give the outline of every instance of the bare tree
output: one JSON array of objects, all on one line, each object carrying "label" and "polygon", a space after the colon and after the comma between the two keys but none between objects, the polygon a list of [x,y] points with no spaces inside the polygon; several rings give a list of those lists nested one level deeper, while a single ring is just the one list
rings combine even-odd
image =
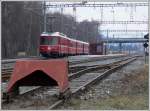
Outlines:
[{"label": "bare tree", "polygon": [[[17,57],[18,52],[24,52],[29,56],[37,56],[39,53],[39,49],[40,34],[42,33],[43,29],[43,17],[42,2],[38,1],[23,2],[23,1],[14,2],[3,1],[2,4],[2,58],[8,58]],[[86,20],[81,22],[77,22],[73,16],[65,14],[57,13],[48,13],[47,16],[47,31],[50,32],[61,32],[65,34],[69,37],[80,40],[90,42],[96,41],[96,37],[99,36],[98,29],[98,25],[99,25],[97,21],[90,21]]]}]

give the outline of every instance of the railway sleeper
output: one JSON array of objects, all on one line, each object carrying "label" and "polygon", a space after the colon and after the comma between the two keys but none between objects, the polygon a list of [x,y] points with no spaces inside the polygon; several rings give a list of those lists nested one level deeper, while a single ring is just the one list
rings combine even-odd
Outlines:
[{"label": "railway sleeper", "polygon": [[[137,59],[135,58],[130,58],[130,59],[125,61],[124,59],[125,62],[123,62],[113,67],[112,67],[98,76],[94,78],[90,81],[86,83],[72,92],[71,97],[79,97],[79,95],[83,94],[85,92],[90,89],[91,86],[96,84],[100,82],[100,80],[104,79],[105,78],[111,74],[113,72],[117,70],[131,62]],[[49,108],[49,109],[53,109],[59,106],[59,105],[64,103],[64,101],[58,101],[56,104]]]},{"label": "railway sleeper", "polygon": [[13,98],[18,96],[16,95],[19,95],[19,90],[17,86],[15,89],[14,87],[14,89],[11,93],[5,92],[3,92],[2,97],[4,103],[9,103],[13,101],[12,97]]},{"label": "railway sleeper", "polygon": [[60,93],[58,98],[61,99],[65,100],[66,99],[70,98],[71,96],[71,91],[69,87],[65,92],[61,93]]},{"label": "railway sleeper", "polygon": [[[115,71],[126,65],[131,62],[137,59],[135,58],[131,58],[129,59],[125,59],[127,60],[123,62],[118,64],[116,63],[117,64],[110,65],[103,67],[95,67],[91,70],[90,71],[90,72],[96,70],[98,70],[100,68],[106,68],[104,67],[108,68],[108,70],[104,72],[104,73],[97,77],[87,83],[80,87],[75,91],[70,94],[70,90],[69,92],[69,96],[67,95],[69,98],[73,96],[76,97],[82,93],[86,92],[88,89],[89,88],[93,85],[97,84],[98,82],[99,84],[99,81],[105,78]],[[89,68],[88,71],[86,68],[84,73],[88,73],[89,72]],[[62,99],[65,99],[66,95],[65,97],[64,95]]]}]

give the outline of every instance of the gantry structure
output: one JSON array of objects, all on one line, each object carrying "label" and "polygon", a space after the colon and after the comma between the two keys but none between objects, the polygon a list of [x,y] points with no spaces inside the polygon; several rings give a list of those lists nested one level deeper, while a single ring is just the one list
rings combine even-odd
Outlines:
[{"label": "gantry structure", "polygon": [[[81,7],[100,7],[101,9],[101,13],[103,13],[103,8],[108,7],[129,7],[133,8],[140,7],[148,7],[148,1],[145,0],[145,2],[130,2],[130,0],[127,2],[115,2],[111,3],[107,2],[104,3],[105,2],[101,1],[103,3],[98,2],[89,2],[85,1],[79,2],[56,2],[58,3],[54,2],[46,2],[46,5],[44,2],[44,6],[43,8],[44,10],[49,9],[49,10],[53,8],[60,8],[61,10],[61,15],[63,12],[63,8],[67,8],[71,7],[73,8],[73,12],[75,19],[76,17],[76,8]],[[131,20],[125,21],[105,21],[103,20],[99,21],[99,24],[126,24],[124,25],[131,24],[147,24],[148,26],[148,21],[142,21],[144,20],[138,21],[133,20],[133,15],[131,15]],[[102,32],[148,32],[148,30],[99,30]],[[46,17],[44,15],[44,19],[46,22]],[[46,23],[45,24],[45,32],[46,30]],[[103,14],[101,14],[101,19],[103,16]]]}]

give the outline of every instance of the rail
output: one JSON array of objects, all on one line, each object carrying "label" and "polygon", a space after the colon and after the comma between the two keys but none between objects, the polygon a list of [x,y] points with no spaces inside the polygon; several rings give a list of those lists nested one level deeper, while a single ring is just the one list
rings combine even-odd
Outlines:
[{"label": "rail", "polygon": [[[133,57],[127,57],[123,59],[118,60],[114,62],[112,62],[108,64],[103,65],[99,64],[100,65],[91,66],[81,70],[82,71],[78,71],[74,73],[69,75],[69,79],[71,86],[70,84],[71,88],[71,95],[73,96],[77,95],[77,93],[81,92],[89,86],[95,83],[108,75],[119,68],[133,61],[134,59],[135,61],[137,57],[138,57],[140,56],[135,56]],[[64,102],[63,98],[62,100],[53,101],[54,104],[50,105],[51,106],[47,109],[53,109],[57,107]],[[36,89],[35,89],[32,91],[27,92],[21,95],[19,95],[20,97],[39,92],[39,91],[41,88],[43,92],[43,87],[41,87]],[[100,74],[95,72],[102,72],[100,71],[105,70]],[[89,80],[83,78],[87,78],[88,76]],[[89,74],[92,72],[94,74]],[[72,86],[77,86],[75,87]],[[82,82],[82,86],[81,84]],[[54,90],[53,88],[52,90]],[[75,84],[77,85],[74,85]]]}]

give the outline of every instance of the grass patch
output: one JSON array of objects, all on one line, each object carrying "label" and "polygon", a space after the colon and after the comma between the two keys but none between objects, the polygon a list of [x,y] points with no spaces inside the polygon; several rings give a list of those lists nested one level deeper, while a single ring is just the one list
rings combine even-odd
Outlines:
[{"label": "grass patch", "polygon": [[[93,110],[116,110],[114,109],[119,110],[147,110],[148,108],[148,96],[143,96],[145,97],[138,95],[133,96],[125,95],[120,96],[122,95],[118,96],[116,96],[105,99],[97,100],[83,100],[75,99],[75,97],[69,105],[69,106],[73,108],[70,109],[72,109],[77,110],[81,109],[82,110],[90,110],[88,109]],[[66,108],[69,110],[70,108]]]},{"label": "grass patch", "polygon": [[121,89],[116,90],[121,93],[116,96],[113,96],[113,95],[107,98],[97,99],[82,100],[75,98],[72,99],[68,106],[69,106],[69,108],[65,107],[65,109],[78,109],[90,110],[88,109],[95,110],[131,110],[148,110],[149,106],[148,97],[149,99],[148,90],[148,65],[145,65],[143,69],[139,71],[135,72],[133,73],[135,74],[126,74],[126,76],[122,79],[121,80],[123,84],[123,87],[119,88]]},{"label": "grass patch", "polygon": [[98,107],[95,109],[126,109],[133,110],[131,109],[138,110],[147,110],[148,108],[149,103],[148,100],[149,96],[148,89],[148,65],[145,65],[143,69],[138,72],[137,72],[134,74],[126,75],[121,81],[125,82],[124,83],[124,88],[123,86],[120,90],[122,93],[120,95],[108,98],[108,99],[102,101],[98,101],[96,105]]},{"label": "grass patch", "polygon": [[110,98],[105,100],[99,101],[97,101],[97,103],[92,105],[96,107],[92,107],[96,109],[101,109],[105,110],[109,109],[113,109],[126,110],[124,109],[129,110],[133,110],[131,109],[138,110],[136,109],[140,110],[144,110],[148,109],[148,103],[147,98],[139,96],[136,95],[136,96],[121,95],[119,96],[112,97]]}]

